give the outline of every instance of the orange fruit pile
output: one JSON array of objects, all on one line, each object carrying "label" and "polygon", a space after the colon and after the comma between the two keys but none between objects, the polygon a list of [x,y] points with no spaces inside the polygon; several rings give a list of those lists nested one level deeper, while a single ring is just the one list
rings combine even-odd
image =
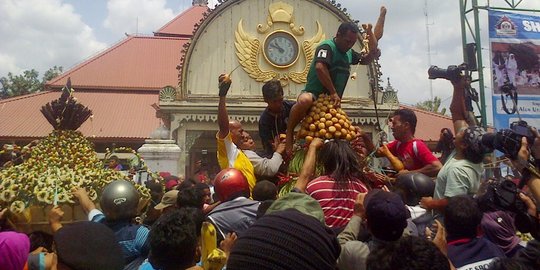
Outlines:
[{"label": "orange fruit pile", "polygon": [[303,120],[297,136],[301,139],[305,139],[308,143],[316,137],[324,139],[345,139],[350,141],[357,136],[355,127],[353,126],[346,113],[340,108],[333,105],[329,95],[321,94],[311,107],[309,112]]}]

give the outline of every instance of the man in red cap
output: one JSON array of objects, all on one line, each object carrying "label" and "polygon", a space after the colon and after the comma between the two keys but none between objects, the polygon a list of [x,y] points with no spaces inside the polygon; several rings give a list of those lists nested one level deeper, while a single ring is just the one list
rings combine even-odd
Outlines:
[{"label": "man in red cap", "polygon": [[238,170],[231,168],[221,171],[215,178],[214,183],[215,191],[219,199],[222,203],[216,207],[209,213],[207,217],[216,227],[219,232],[220,237],[224,239],[228,233],[234,232],[240,234],[253,224],[256,218],[257,212],[260,202],[249,199],[250,192],[246,177]]}]

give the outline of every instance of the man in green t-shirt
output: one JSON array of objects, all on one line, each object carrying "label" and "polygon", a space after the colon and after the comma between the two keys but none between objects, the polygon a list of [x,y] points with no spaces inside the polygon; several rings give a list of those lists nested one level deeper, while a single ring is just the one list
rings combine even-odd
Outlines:
[{"label": "man in green t-shirt", "polygon": [[336,36],[332,39],[321,42],[317,48],[307,76],[307,82],[305,90],[298,96],[296,104],[292,107],[287,125],[287,142],[286,147],[287,153],[291,152],[294,139],[294,130],[298,123],[306,116],[307,112],[320,93],[324,93],[330,96],[334,106],[339,107],[342,96],[350,74],[350,65],[362,64],[367,65],[381,54],[377,47],[377,41],[382,35],[382,25],[379,21],[384,21],[384,17],[386,10],[383,6],[381,9],[381,16],[375,28],[375,35],[373,34],[371,25],[364,26],[367,36],[369,52],[365,54],[359,53],[351,49],[357,40],[364,42],[364,36],[355,23],[349,22],[342,23],[339,27]]}]

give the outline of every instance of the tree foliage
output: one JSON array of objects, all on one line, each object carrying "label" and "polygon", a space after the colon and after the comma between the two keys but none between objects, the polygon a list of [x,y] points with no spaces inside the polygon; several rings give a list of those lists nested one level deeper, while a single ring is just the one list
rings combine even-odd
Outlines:
[{"label": "tree foliage", "polygon": [[0,99],[12,97],[34,93],[39,92],[44,90],[45,83],[50,80],[62,73],[63,67],[54,66],[45,72],[44,76],[39,80],[39,72],[33,69],[24,71],[21,75],[15,75],[10,72],[8,73],[7,77],[0,78]]},{"label": "tree foliage", "polygon": [[419,108],[420,109],[432,112],[443,115],[446,113],[446,108],[441,108],[441,101],[442,101],[440,97],[434,97],[433,100],[429,100],[423,101],[416,103],[415,107]]}]

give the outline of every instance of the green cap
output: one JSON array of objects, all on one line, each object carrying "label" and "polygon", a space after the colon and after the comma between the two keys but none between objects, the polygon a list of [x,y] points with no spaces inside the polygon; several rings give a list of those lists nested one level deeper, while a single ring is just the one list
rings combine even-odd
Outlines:
[{"label": "green cap", "polygon": [[271,213],[280,211],[288,209],[295,209],[305,214],[313,217],[320,221],[323,224],[325,224],[325,220],[323,211],[319,203],[314,199],[310,196],[304,193],[294,192],[289,192],[289,193],[281,197],[272,203],[272,205],[268,209],[266,213]]}]

